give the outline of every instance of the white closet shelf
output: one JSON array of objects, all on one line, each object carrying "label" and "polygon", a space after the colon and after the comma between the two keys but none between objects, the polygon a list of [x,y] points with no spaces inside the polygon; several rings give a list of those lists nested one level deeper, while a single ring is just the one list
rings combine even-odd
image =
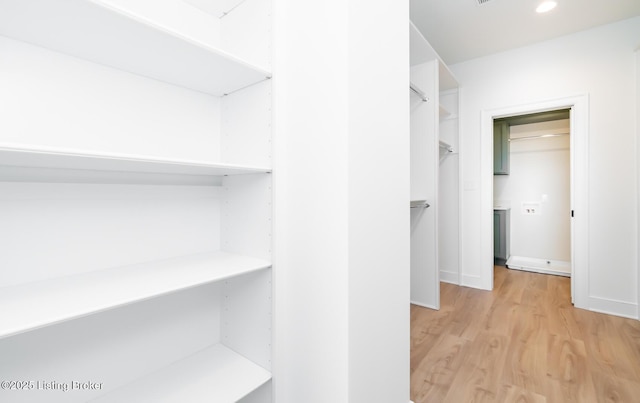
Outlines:
[{"label": "white closet shelf", "polygon": [[16,144],[0,144],[0,167],[7,166],[30,168],[63,169],[93,171],[188,175],[217,176],[271,172],[270,168],[198,161],[165,159],[134,155],[101,153],[61,148],[37,148],[29,146]]},{"label": "white closet shelf", "polygon": [[440,119],[442,119],[450,116],[451,114],[451,112],[441,105],[439,105],[439,115]]},{"label": "white closet shelf", "polygon": [[202,254],[192,255],[71,275],[30,283],[0,288],[0,311],[4,313],[0,326],[0,338],[13,335],[155,297],[177,291],[230,278],[236,276],[270,267],[271,263],[265,260],[222,252],[212,252]]},{"label": "white closet shelf", "polygon": [[96,403],[123,402],[155,403],[192,402],[236,402],[271,379],[270,372],[223,346],[218,344],[177,362],[168,367],[148,375],[140,379],[106,394],[92,401]]},{"label": "white closet shelf", "polygon": [[199,39],[187,35],[105,0],[1,0],[0,5],[0,34],[9,37],[83,59],[154,79],[217,96],[221,96],[251,85],[270,77],[270,73]]}]

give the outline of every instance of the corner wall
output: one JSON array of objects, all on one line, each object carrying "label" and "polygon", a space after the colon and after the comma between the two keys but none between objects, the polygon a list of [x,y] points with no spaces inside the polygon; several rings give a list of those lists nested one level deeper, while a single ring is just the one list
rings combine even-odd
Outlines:
[{"label": "corner wall", "polygon": [[349,191],[349,403],[404,403],[409,401],[409,341],[410,337],[409,294],[410,255],[409,206],[410,183],[409,70],[409,3],[392,0],[349,0],[349,57]]},{"label": "corner wall", "polygon": [[322,2],[301,2],[297,0],[275,0],[275,57],[274,61],[275,151],[274,181],[275,187],[275,315],[274,392],[277,403],[406,403],[409,399],[409,174],[409,6],[392,0],[329,0]]},{"label": "corner wall", "polygon": [[492,139],[480,139],[482,111],[538,102],[586,93],[589,97],[589,197],[589,251],[588,294],[589,308],[618,315],[637,317],[637,247],[638,243],[637,212],[636,125],[635,50],[640,44],[640,16],[627,20],[522,48],[449,66],[465,89],[462,101],[461,131],[464,158],[463,169],[464,192],[462,205],[464,220],[462,230],[463,243],[462,276],[479,277],[482,273],[480,240],[483,235],[481,223],[481,143]]}]

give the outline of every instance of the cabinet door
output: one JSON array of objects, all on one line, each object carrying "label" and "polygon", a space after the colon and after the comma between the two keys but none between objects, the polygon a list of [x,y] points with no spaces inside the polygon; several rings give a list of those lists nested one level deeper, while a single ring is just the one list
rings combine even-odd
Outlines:
[{"label": "cabinet door", "polygon": [[503,232],[503,228],[502,217],[499,211],[494,211],[494,258],[504,258],[504,247],[503,239],[504,237]]},{"label": "cabinet door", "polygon": [[502,121],[494,122],[494,175],[509,175],[509,154],[510,150],[509,135],[509,126],[507,122]]},{"label": "cabinet door", "polygon": [[509,247],[510,239],[510,210],[494,210],[494,259],[497,264],[504,264],[510,255],[510,245]]}]

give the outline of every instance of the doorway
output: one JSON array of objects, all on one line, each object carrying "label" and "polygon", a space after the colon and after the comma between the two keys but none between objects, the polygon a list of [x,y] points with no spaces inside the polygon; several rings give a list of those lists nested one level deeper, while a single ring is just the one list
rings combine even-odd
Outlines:
[{"label": "doorway", "polygon": [[556,110],[494,119],[494,264],[517,270],[571,277],[571,230],[570,109]]},{"label": "doorway", "polygon": [[571,181],[570,191],[571,195],[570,210],[573,214],[570,224],[571,230],[571,287],[572,301],[576,307],[587,308],[588,284],[588,187],[588,95],[570,97],[483,111],[481,118],[481,133],[482,137],[480,190],[481,194],[481,254],[482,258],[480,272],[482,288],[493,290],[494,250],[493,228],[494,224],[494,197],[493,132],[495,119],[566,109],[570,110],[570,159]]}]

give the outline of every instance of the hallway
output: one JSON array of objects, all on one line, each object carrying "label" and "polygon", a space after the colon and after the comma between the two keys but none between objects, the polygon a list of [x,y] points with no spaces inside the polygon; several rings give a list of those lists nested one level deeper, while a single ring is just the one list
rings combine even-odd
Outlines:
[{"label": "hallway", "polygon": [[441,311],[436,311],[416,306],[411,306],[411,398],[415,403],[506,402],[534,403],[589,402],[637,402],[640,395],[640,322],[573,308],[570,302],[570,278],[510,270],[496,265],[493,292],[441,283]]}]

